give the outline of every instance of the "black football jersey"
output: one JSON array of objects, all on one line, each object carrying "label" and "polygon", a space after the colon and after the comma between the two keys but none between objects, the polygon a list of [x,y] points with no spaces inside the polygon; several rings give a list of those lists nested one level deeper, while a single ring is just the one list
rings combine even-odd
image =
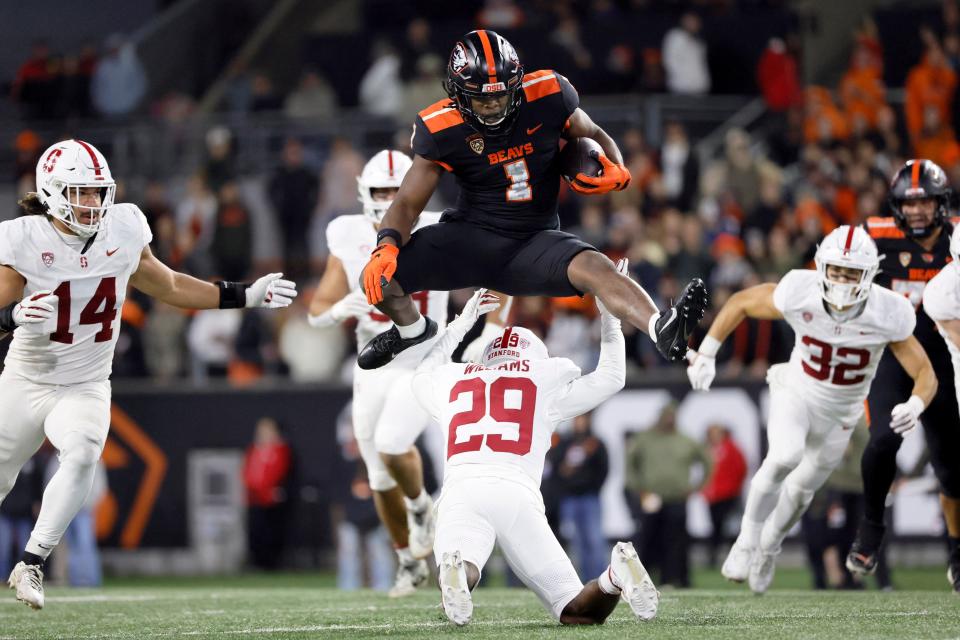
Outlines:
[{"label": "black football jersey", "polygon": [[879,272],[875,279],[875,283],[907,296],[917,310],[917,322],[914,334],[933,360],[941,360],[937,355],[946,355],[945,344],[939,334],[934,323],[924,311],[921,305],[925,285],[952,260],[949,250],[950,238],[954,224],[946,223],[933,248],[929,252],[917,242],[907,237],[897,225],[893,217],[870,217],[863,225],[876,243],[881,260]]},{"label": "black football jersey", "polygon": [[523,95],[516,121],[509,136],[498,138],[486,138],[467,123],[450,100],[441,100],[420,112],[415,121],[412,148],[415,153],[438,164],[455,175],[460,191],[456,206],[445,213],[445,219],[458,219],[482,226],[506,235],[521,236],[540,231],[559,228],[557,205],[560,176],[556,158],[559,148],[559,141],[579,103],[578,93],[566,78],[550,69],[525,74],[522,85]]}]

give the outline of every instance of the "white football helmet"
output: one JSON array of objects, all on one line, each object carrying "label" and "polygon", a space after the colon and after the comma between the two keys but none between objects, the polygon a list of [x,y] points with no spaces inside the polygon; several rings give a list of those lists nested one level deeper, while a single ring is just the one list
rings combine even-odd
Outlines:
[{"label": "white football helmet", "polygon": [[952,233],[949,248],[950,253],[954,261],[960,266],[960,225],[957,225]]},{"label": "white football helmet", "polygon": [[375,200],[372,195],[372,189],[385,188],[399,188],[404,176],[412,165],[412,160],[405,154],[399,151],[385,149],[374,155],[366,164],[357,180],[358,185],[359,199],[363,206],[363,212],[374,224],[379,224],[393,200]]},{"label": "white football helmet", "polygon": [[[872,283],[879,269],[879,257],[877,248],[873,240],[865,230],[858,226],[843,225],[831,232],[818,247],[815,257],[815,263],[818,271],[823,299],[836,308],[845,309],[864,301],[869,294]],[[827,276],[827,265],[861,270],[859,282],[843,283],[830,280]]]},{"label": "white football helmet", "polygon": [[[113,205],[116,187],[106,160],[102,153],[90,144],[81,140],[72,139],[55,143],[41,155],[36,168],[36,183],[39,200],[47,207],[47,213],[59,219],[77,235],[83,237],[90,237],[99,230],[104,212]],[[80,205],[80,189],[88,187],[99,187],[101,200],[99,207]],[[78,209],[83,213],[89,212],[90,222],[84,223],[77,216]]]},{"label": "white football helmet", "polygon": [[526,360],[530,361],[539,360],[545,360],[549,358],[546,346],[541,339],[528,329],[521,327],[508,327],[504,328],[503,332],[487,344],[480,363],[487,368],[496,368],[503,364],[515,361]]}]

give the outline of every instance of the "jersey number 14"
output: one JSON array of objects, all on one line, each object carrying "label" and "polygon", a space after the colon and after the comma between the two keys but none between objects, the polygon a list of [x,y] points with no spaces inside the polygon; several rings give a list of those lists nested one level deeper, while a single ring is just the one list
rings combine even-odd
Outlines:
[{"label": "jersey number 14", "polygon": [[[90,300],[82,309],[79,319],[79,325],[101,325],[101,329],[94,336],[94,342],[105,342],[111,340],[113,333],[112,325],[117,313],[116,304],[116,278],[111,276],[102,279]],[[57,313],[57,327],[55,332],[50,335],[50,340],[65,344],[72,344],[74,340],[74,334],[69,331],[71,320],[71,283],[67,281],[62,283],[52,292],[59,298]]]}]

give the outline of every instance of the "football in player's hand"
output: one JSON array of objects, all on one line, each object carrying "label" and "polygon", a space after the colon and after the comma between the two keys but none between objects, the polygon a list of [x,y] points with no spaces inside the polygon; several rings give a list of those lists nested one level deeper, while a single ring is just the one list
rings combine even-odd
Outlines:
[{"label": "football in player's hand", "polygon": [[559,171],[566,181],[571,182],[579,172],[591,177],[596,177],[600,175],[602,165],[596,157],[590,155],[592,151],[602,155],[602,149],[596,141],[590,138],[581,137],[569,140],[558,155]]}]

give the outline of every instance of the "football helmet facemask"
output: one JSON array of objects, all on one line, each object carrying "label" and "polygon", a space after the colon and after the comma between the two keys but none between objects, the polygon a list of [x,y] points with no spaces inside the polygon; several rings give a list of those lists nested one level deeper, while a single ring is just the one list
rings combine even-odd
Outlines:
[{"label": "football helmet facemask", "polygon": [[[104,214],[114,203],[116,187],[106,160],[102,153],[89,143],[73,139],[55,143],[42,154],[36,168],[36,183],[39,200],[45,205],[48,214],[59,219],[72,231],[80,237],[90,237],[99,230]],[[80,205],[81,190],[92,187],[100,189],[100,206]],[[80,217],[85,214],[89,214],[89,221],[84,222]]]},{"label": "football helmet facemask", "polygon": [[[821,295],[825,301],[838,309],[847,309],[866,300],[869,294],[872,283],[879,269],[879,257],[876,245],[867,232],[862,227],[843,225],[831,232],[820,244],[815,255],[815,260],[821,287]],[[827,267],[832,266],[858,270],[861,274],[857,282],[838,282],[828,278]]]},{"label": "football helmet facemask", "polygon": [[358,197],[363,206],[363,214],[375,224],[380,224],[393,199],[376,199],[373,194],[373,189],[399,188],[404,176],[412,165],[412,160],[405,154],[399,151],[386,149],[378,152],[367,162],[357,179]]},{"label": "football helmet facemask", "polygon": [[[951,193],[945,172],[934,162],[924,159],[913,159],[904,164],[891,180],[888,200],[898,227],[909,237],[920,238],[929,236],[936,228],[942,226],[948,217]],[[902,208],[903,203],[910,200],[927,199],[932,199],[937,203],[933,219],[930,223],[922,227],[912,227]]]},{"label": "football helmet facemask", "polygon": [[[517,117],[522,95],[523,68],[512,45],[496,32],[488,30],[477,30],[468,33],[455,44],[450,56],[444,88],[465,120],[482,134],[489,137],[501,137],[509,134]],[[489,113],[475,103],[495,98],[501,103],[495,112]]]}]

